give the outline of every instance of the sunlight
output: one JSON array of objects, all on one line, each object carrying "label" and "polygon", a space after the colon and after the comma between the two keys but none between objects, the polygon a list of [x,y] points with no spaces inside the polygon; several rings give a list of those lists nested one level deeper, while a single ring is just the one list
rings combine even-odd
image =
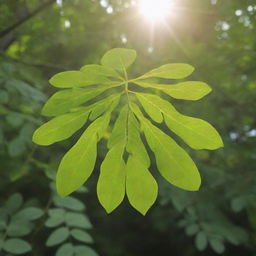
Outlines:
[{"label": "sunlight", "polygon": [[172,0],[140,0],[139,2],[139,6],[140,12],[146,19],[152,22],[156,22],[163,21],[170,15],[173,5]]}]

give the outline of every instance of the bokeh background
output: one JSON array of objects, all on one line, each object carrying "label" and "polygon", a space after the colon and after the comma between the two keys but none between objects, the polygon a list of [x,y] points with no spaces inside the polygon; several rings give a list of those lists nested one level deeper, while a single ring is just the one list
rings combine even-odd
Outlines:
[{"label": "bokeh background", "polygon": [[[76,256],[133,256],[178,255],[182,256],[211,255],[243,256],[256,255],[256,115],[256,0],[176,0],[175,6],[164,24],[155,24],[154,28],[139,14],[136,1],[124,0],[0,0],[0,249],[0,256],[20,254],[38,256],[48,255],[67,256],[74,255],[69,250],[71,244],[77,247]],[[185,114],[205,119],[214,125],[223,137],[225,148],[215,151],[193,151],[184,145],[199,167],[204,182],[199,192],[185,192],[166,183],[155,171],[154,164],[151,169],[159,184],[159,195],[156,203],[144,218],[137,212],[125,200],[119,208],[108,216],[97,200],[96,187],[100,164],[107,150],[99,144],[97,164],[93,174],[84,188],[63,200],[56,195],[54,189],[54,177],[60,159],[76,140],[79,134],[68,140],[49,147],[40,147],[33,144],[31,138],[33,131],[46,120],[40,113],[41,106],[55,90],[47,81],[52,75],[61,71],[78,69],[86,63],[98,63],[104,52],[115,47],[134,48],[138,54],[137,62],[130,70],[130,75],[134,76],[163,64],[177,62],[189,63],[197,69],[191,79],[205,81],[214,89],[211,94],[198,102],[174,101],[178,110]],[[83,230],[83,235],[71,235],[65,240],[65,233],[75,229]],[[49,240],[50,234],[61,228],[61,232]]]}]

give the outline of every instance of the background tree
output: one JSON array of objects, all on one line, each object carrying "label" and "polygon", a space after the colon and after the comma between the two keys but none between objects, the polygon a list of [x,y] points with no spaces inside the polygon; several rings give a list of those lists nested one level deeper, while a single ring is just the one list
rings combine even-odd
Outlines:
[{"label": "background tree", "polygon": [[[45,212],[41,217],[25,223],[33,229],[22,238],[32,246],[31,255],[54,255],[58,247],[46,247],[45,243],[49,237],[48,230],[43,225],[52,208],[63,208],[57,205],[49,185],[59,162],[64,153],[76,140],[81,134],[50,148],[39,148],[31,142],[32,133],[43,121],[40,114],[41,106],[55,90],[49,86],[47,80],[54,74],[61,71],[76,69],[85,64],[98,62],[103,53],[114,47],[135,48],[139,56],[131,75],[135,76],[163,64],[173,62],[182,62],[192,64],[196,69],[192,79],[207,82],[213,89],[213,93],[205,99],[188,104],[178,101],[174,104],[180,112],[207,120],[215,126],[224,139],[225,148],[214,152],[200,150],[194,152],[180,142],[199,164],[203,180],[203,186],[198,193],[185,192],[171,186],[159,177],[160,195],[155,205],[145,217],[140,216],[125,203],[110,215],[106,215],[96,199],[95,185],[98,178],[100,164],[106,153],[104,148],[98,148],[99,157],[96,166],[96,170],[87,185],[89,193],[78,193],[73,196],[84,203],[93,226],[90,232],[96,242],[92,247],[101,255],[163,255],[169,253],[181,255],[215,255],[220,252],[229,255],[255,255],[255,243],[256,213],[255,206],[255,148],[256,144],[255,99],[256,77],[255,46],[256,6],[253,0],[240,1],[194,0],[186,0],[176,1],[176,6],[167,21],[168,26],[155,26],[153,36],[150,25],[142,18],[132,1],[50,1],[0,0],[0,48],[1,52],[0,73],[0,108],[1,208],[0,233],[4,235],[12,217],[5,215],[7,199],[19,191],[27,203],[24,207],[35,207]],[[6,249],[0,253],[5,255]]]}]

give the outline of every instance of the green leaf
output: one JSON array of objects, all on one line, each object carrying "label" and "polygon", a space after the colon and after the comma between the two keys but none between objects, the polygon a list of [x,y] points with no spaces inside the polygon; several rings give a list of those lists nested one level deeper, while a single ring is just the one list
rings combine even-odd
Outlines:
[{"label": "green leaf", "polygon": [[121,110],[116,120],[112,131],[110,136],[108,140],[108,145],[107,143],[108,148],[111,148],[120,143],[124,144],[126,143],[127,125],[128,111],[128,107],[126,106],[124,106]]},{"label": "green leaf", "polygon": [[87,229],[91,229],[92,227],[92,225],[88,218],[87,219],[86,215],[81,213],[67,212],[65,216],[65,221],[67,225],[67,226],[72,227],[83,228]]},{"label": "green leaf", "polygon": [[103,84],[110,81],[105,77],[100,76],[96,76],[92,74],[86,73],[86,74],[80,71],[64,71],[66,72],[61,72],[55,75],[49,80],[50,84],[56,87],[62,88],[66,88],[81,87],[86,86],[99,84]]},{"label": "green leaf", "polygon": [[126,189],[128,198],[131,205],[137,210],[144,215],[154,203],[157,197],[158,189],[157,183],[154,178],[148,170],[142,163],[136,155],[130,155],[127,162],[126,171]]},{"label": "green leaf", "polygon": [[206,249],[207,245],[207,239],[206,234],[202,231],[198,233],[197,234],[195,240],[195,244],[197,249],[200,251],[204,251]]},{"label": "green leaf", "polygon": [[33,227],[31,223],[28,222],[30,221],[22,220],[18,220],[12,219],[10,223],[7,228],[7,235],[11,237],[21,237],[27,235],[31,232]]},{"label": "green leaf", "polygon": [[20,208],[23,203],[23,198],[21,194],[17,193],[16,193],[12,195],[7,199],[6,205],[6,209],[9,214],[13,214],[15,212]]},{"label": "green leaf", "polygon": [[169,79],[182,79],[188,76],[194,71],[194,67],[191,66],[191,65],[180,63],[176,63],[178,64],[167,64],[163,65],[158,68],[154,69],[150,71],[138,78],[139,79],[143,79],[147,78],[154,77]]},{"label": "green leaf", "polygon": [[97,150],[98,134],[100,131],[105,130],[108,125],[110,117],[108,114],[99,118],[91,124],[83,134],[78,141],[66,154],[63,158],[58,169],[56,180],[57,190],[59,194],[63,197],[71,193],[83,185],[85,181],[89,178],[94,168],[95,163],[97,154]]},{"label": "green leaf", "polygon": [[202,82],[196,81],[189,81],[183,82],[176,84],[169,84],[171,85],[165,84],[161,84],[146,82],[138,81],[133,82],[143,87],[149,88],[153,88],[158,89],[162,91],[172,97],[177,99],[190,100],[198,100],[202,98],[206,95],[210,93],[212,90],[207,84]]},{"label": "green leaf", "polygon": [[53,246],[63,243],[69,236],[69,229],[66,227],[62,227],[53,231],[48,238],[46,242],[46,246],[50,247]]},{"label": "green leaf", "polygon": [[209,240],[210,245],[213,250],[214,251],[219,254],[221,254],[225,252],[225,248],[224,244],[222,240],[215,238],[213,238]]},{"label": "green leaf", "polygon": [[93,243],[93,240],[91,236],[86,232],[82,230],[78,229],[72,229],[71,232],[70,232],[73,237],[78,241],[84,242],[87,243]]},{"label": "green leaf", "polygon": [[[70,210],[77,211],[83,211],[85,208],[85,204],[84,206],[83,202],[76,198],[70,196],[63,198],[62,198],[58,196],[54,196],[53,200],[55,205],[58,207],[63,207]],[[56,212],[57,214],[57,210],[56,208]]]},{"label": "green leaf", "polygon": [[189,225],[186,227],[186,234],[190,236],[191,235],[195,235],[198,231],[199,228],[197,224],[194,223]]},{"label": "green leaf", "polygon": [[223,146],[222,140],[219,134],[214,127],[205,121],[200,119],[187,116],[181,114],[174,108],[172,104],[166,101],[155,95],[149,94],[138,93],[136,94],[139,99],[143,98],[149,104],[157,108],[163,113],[165,120],[167,126],[175,133],[179,136],[191,147],[195,149],[209,149],[211,150],[219,148]]},{"label": "green leaf", "polygon": [[101,166],[99,180],[98,179],[97,190],[98,198],[101,204],[109,214],[111,212],[122,202],[125,195],[125,164],[123,158],[122,158],[124,150],[124,144],[118,144],[109,151],[106,156]]},{"label": "green leaf", "polygon": [[120,96],[119,94],[114,93],[101,101],[96,103],[94,108],[91,113],[89,118],[92,122],[94,120],[107,111],[110,107],[110,106],[114,104],[116,106],[118,104]]},{"label": "green leaf", "polygon": [[[51,209],[48,211],[49,217],[45,222],[45,226],[48,227],[54,227],[58,226],[64,222],[65,220],[65,211],[66,210],[62,209],[56,208],[58,209]],[[66,199],[69,197],[65,198]]]},{"label": "green leaf", "polygon": [[93,256],[98,256],[98,255],[94,250],[87,246],[75,246],[74,248],[75,252],[75,256],[86,256],[84,255]]},{"label": "green leaf", "polygon": [[76,89],[64,90],[60,91],[51,96],[49,100],[47,101],[42,110],[42,114],[46,116],[55,116],[66,113],[67,112],[73,108],[78,106],[94,98],[106,90],[106,88],[92,89],[86,89],[74,88]]},{"label": "green leaf", "polygon": [[30,244],[25,241],[21,239],[12,238],[5,241],[3,245],[3,249],[8,252],[14,254],[23,254],[28,252],[31,251],[32,248],[31,248]]},{"label": "green leaf", "polygon": [[8,152],[9,156],[14,157],[16,157],[20,155],[25,152],[27,147],[26,148],[26,143],[24,139],[20,136],[18,136],[16,137],[9,142],[8,147]]},{"label": "green leaf", "polygon": [[120,78],[120,76],[115,70],[115,69],[108,67],[100,65],[94,64],[91,64],[83,66],[80,70],[81,71],[85,74],[89,74],[95,76],[103,76],[116,78]]},{"label": "green leaf", "polygon": [[113,68],[117,70],[123,70],[124,68],[126,69],[135,61],[136,57],[136,52],[135,50],[119,48],[114,48],[105,53],[101,60],[101,64],[104,66],[107,66]]},{"label": "green leaf", "polygon": [[43,145],[50,145],[56,142],[67,139],[71,136],[85,124],[87,120],[89,113],[88,111],[83,111],[79,112],[76,112],[63,115],[57,117],[44,124],[41,126],[34,132],[32,141],[33,140],[36,144]]},{"label": "green leaf", "polygon": [[146,119],[142,119],[142,124],[145,135],[148,143],[150,147],[154,153],[156,158],[156,162],[158,169],[162,175],[167,181],[176,186],[183,189],[191,191],[195,191],[199,189],[201,182],[200,175],[197,168],[195,164],[188,154],[172,139],[164,133],[159,129],[153,125]]},{"label": "green leaf", "polygon": [[131,111],[129,111],[128,120],[128,133],[126,149],[127,151],[128,152],[137,156],[146,168],[150,166],[150,159],[143,143],[141,139],[140,132],[140,127],[138,122],[134,115]]},{"label": "green leaf", "polygon": [[62,245],[58,248],[58,249],[55,255],[56,256],[74,256],[74,248],[72,244],[70,243],[66,243]]},{"label": "green leaf", "polygon": [[42,209],[34,207],[28,207],[26,208],[21,210],[13,216],[13,218],[18,219],[22,219],[30,221],[35,220],[41,217],[44,213]]},{"label": "green leaf", "polygon": [[139,93],[137,96],[146,113],[150,116],[152,120],[158,123],[162,123],[163,121],[163,116],[161,112],[158,107],[157,107],[153,104],[152,104],[146,99],[142,96],[141,98]]}]

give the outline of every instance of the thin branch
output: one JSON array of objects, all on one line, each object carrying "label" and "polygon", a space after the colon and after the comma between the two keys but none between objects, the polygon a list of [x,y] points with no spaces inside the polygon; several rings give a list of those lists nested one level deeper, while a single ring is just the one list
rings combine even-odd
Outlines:
[{"label": "thin branch", "polygon": [[54,3],[55,3],[55,0],[50,0],[42,4],[37,8],[33,11],[29,13],[29,14],[25,16],[21,19],[12,25],[8,27],[2,31],[0,33],[0,38],[4,37],[6,35],[12,31],[20,26],[28,20],[33,17],[40,12]]}]

